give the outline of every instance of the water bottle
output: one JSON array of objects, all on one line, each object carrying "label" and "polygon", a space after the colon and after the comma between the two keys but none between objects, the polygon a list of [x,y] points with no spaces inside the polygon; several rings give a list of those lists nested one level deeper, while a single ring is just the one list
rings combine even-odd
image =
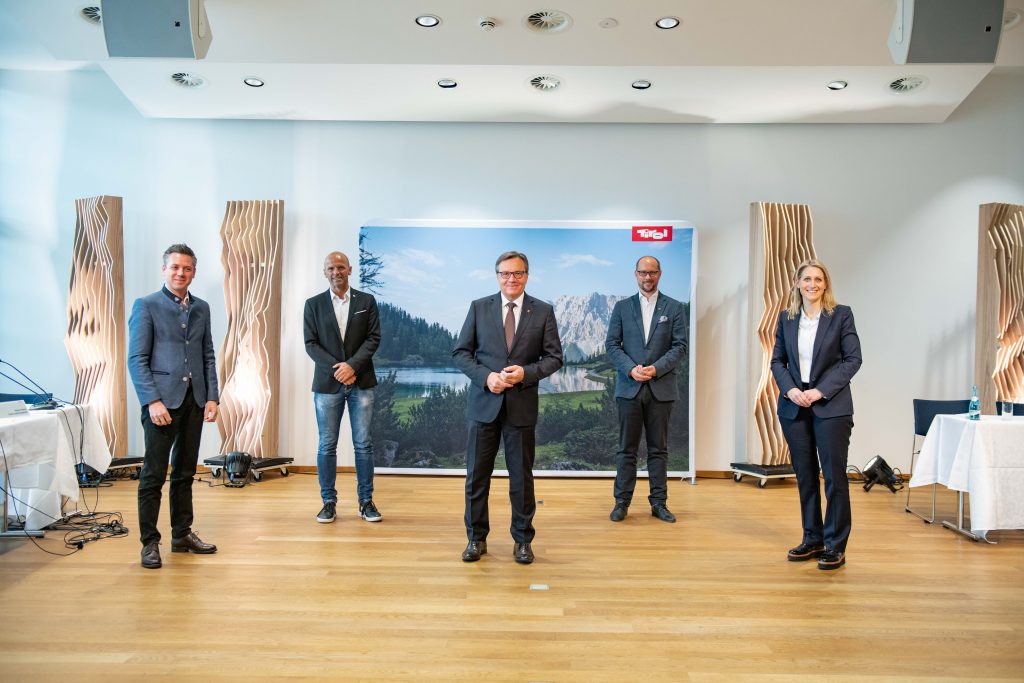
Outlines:
[{"label": "water bottle", "polygon": [[972,393],[969,405],[968,419],[977,421],[981,418],[980,409],[980,401],[978,396],[977,385],[973,385],[972,389]]}]

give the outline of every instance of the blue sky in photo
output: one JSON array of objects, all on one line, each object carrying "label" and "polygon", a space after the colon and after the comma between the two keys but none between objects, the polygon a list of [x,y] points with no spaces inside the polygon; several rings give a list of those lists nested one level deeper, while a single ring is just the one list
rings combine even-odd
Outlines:
[{"label": "blue sky in photo", "polygon": [[[412,227],[366,226],[360,230],[368,236],[363,247],[383,259],[384,267],[380,275],[385,286],[376,294],[378,301],[396,305],[413,315],[440,324],[458,334],[472,300],[499,291],[493,268],[496,257],[506,250],[518,250],[529,256],[530,272],[526,293],[551,302],[563,295],[616,294],[626,296],[638,291],[633,273],[636,260],[643,255],[653,254],[663,263],[660,290],[681,301],[690,300],[693,228],[675,227],[672,243],[632,242],[629,224],[621,228],[509,227]],[[353,263],[357,280],[358,264]]]}]

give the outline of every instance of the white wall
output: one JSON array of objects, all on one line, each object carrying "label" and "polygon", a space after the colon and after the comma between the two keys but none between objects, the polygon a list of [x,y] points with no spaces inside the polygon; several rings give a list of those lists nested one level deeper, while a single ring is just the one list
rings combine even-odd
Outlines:
[{"label": "white wall", "polygon": [[[304,299],[325,287],[320,270],[323,254],[337,247],[355,256],[358,227],[370,218],[609,219],[647,217],[691,220],[700,232],[697,316],[696,462],[698,470],[722,470],[745,457],[745,358],[751,332],[746,325],[749,202],[800,202],[812,205],[817,253],[833,270],[839,300],[854,307],[866,362],[853,383],[857,412],[850,463],[861,465],[877,452],[898,467],[908,468],[912,397],[964,398],[972,385],[977,205],[993,201],[1024,203],[1024,75],[990,76],[944,125],[736,125],[443,124],[156,120],[142,118],[101,72],[0,72],[0,306],[0,358],[14,363],[63,398],[74,394],[71,370],[63,342],[75,198],[100,194],[124,196],[126,303],[160,286],[160,254],[172,241],[187,241],[201,259],[193,290],[213,308],[215,344],[219,347],[225,326],[218,232],[226,199],[284,198],[286,238],[283,319],[281,451],[299,464],[315,463],[316,436],[309,386],[312,368],[301,344],[301,312]],[[137,401],[129,388],[130,451],[142,454]],[[202,457],[218,452],[217,429],[207,426]]]}]

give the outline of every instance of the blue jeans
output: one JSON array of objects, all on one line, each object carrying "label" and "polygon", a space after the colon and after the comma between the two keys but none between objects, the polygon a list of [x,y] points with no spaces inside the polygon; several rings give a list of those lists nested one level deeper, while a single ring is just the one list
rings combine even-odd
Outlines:
[{"label": "blue jeans", "polygon": [[362,389],[353,384],[345,386],[339,393],[314,393],[314,402],[318,426],[319,442],[317,456],[318,475],[323,503],[337,502],[337,492],[335,487],[337,470],[337,448],[341,423],[347,403],[350,410],[357,482],[357,493],[359,502],[372,499],[374,467],[372,441],[370,431],[374,398],[374,388]]}]

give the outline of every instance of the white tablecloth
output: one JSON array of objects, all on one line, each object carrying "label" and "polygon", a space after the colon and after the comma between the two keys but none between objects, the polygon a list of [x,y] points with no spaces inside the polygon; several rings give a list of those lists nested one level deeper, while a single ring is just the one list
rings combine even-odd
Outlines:
[{"label": "white tablecloth", "polygon": [[910,487],[939,483],[953,490],[967,492],[969,496],[971,530],[977,532],[1002,529],[1024,529],[1024,417],[983,416],[980,421],[969,421],[966,415],[937,415],[932,423],[915,464]]},{"label": "white tablecloth", "polygon": [[6,461],[0,457],[0,478],[4,473],[5,464],[10,478],[10,493],[15,500],[8,499],[8,515],[13,518],[15,510],[26,519],[26,528],[37,529],[47,526],[61,515],[61,496],[78,501],[79,491],[75,467],[81,461],[100,472],[105,472],[109,466],[111,457],[105,438],[93,411],[88,405],[62,407],[55,410],[35,410],[23,415],[0,418],[0,441]]}]

